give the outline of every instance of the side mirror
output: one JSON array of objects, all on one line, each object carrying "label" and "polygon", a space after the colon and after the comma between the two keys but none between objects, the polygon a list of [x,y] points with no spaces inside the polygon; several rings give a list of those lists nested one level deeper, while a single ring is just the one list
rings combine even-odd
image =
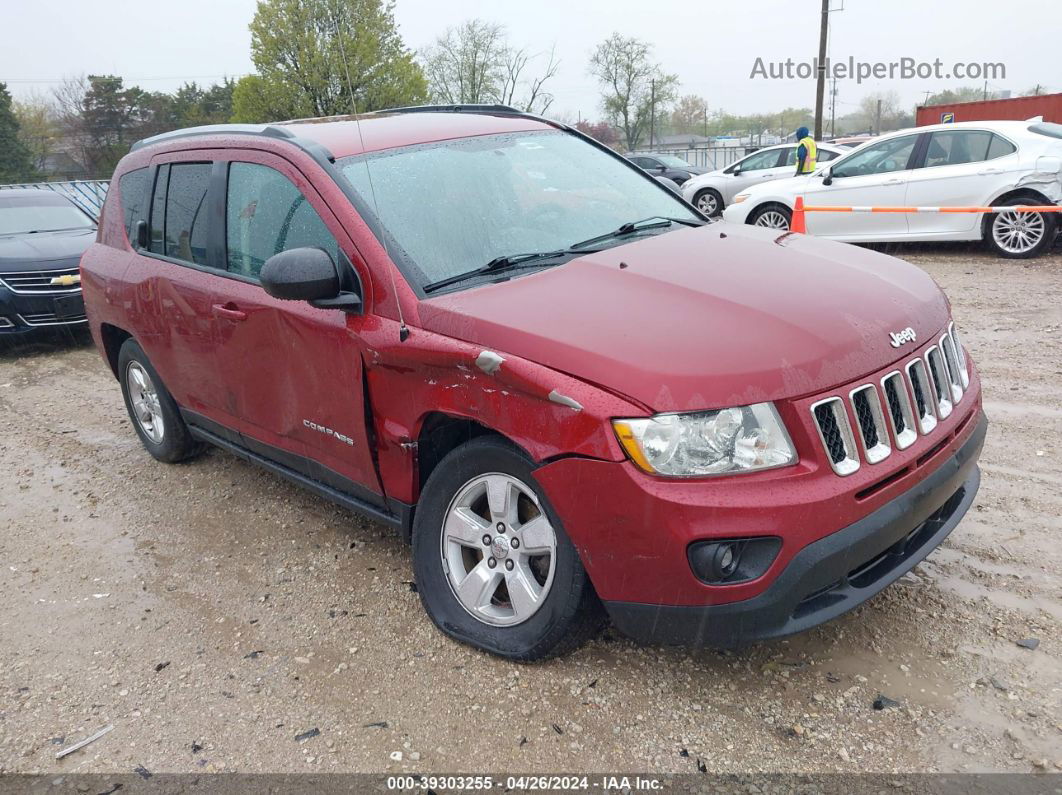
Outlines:
[{"label": "side mirror", "polygon": [[266,293],[273,297],[284,300],[304,300],[320,308],[336,308],[351,311],[360,308],[361,300],[355,293],[342,291],[340,276],[335,264],[328,253],[318,248],[305,247],[291,249],[272,256],[263,264],[260,274],[261,283]]},{"label": "side mirror", "polygon": [[832,184],[834,179],[833,174],[832,168],[828,168],[824,173],[823,178],[823,185],[828,186]]},{"label": "side mirror", "polygon": [[740,174],[741,173],[741,169],[740,167],[736,167],[730,172],[729,172],[731,175],[736,176]]}]

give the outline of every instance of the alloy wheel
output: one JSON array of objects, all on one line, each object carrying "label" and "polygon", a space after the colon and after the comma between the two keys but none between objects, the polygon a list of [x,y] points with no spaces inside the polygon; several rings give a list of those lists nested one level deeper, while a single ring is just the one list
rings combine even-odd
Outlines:
[{"label": "alloy wheel", "polygon": [[1001,249],[1013,254],[1023,254],[1037,247],[1043,239],[1045,232],[1045,224],[1044,217],[1038,213],[1028,213],[1000,212],[992,224],[992,232],[994,241]]},{"label": "alloy wheel", "polygon": [[502,473],[488,473],[472,479],[458,490],[445,513],[440,550],[443,566],[453,593],[464,609],[480,621],[495,626],[512,626],[525,622],[539,610],[549,593],[555,569],[557,540],[555,531],[533,490],[518,478]]},{"label": "alloy wheel", "polygon": [[785,214],[778,210],[769,209],[763,212],[759,215],[754,223],[755,226],[764,227],[774,229],[785,230],[789,230],[789,221]]},{"label": "alloy wheel", "polygon": [[709,191],[702,194],[697,200],[696,206],[702,213],[708,216],[714,215],[718,209],[718,201],[714,193]]},{"label": "alloy wheel", "polygon": [[140,428],[153,443],[160,444],[164,438],[165,428],[158,392],[148,372],[138,361],[132,361],[127,365],[126,380],[134,416]]}]

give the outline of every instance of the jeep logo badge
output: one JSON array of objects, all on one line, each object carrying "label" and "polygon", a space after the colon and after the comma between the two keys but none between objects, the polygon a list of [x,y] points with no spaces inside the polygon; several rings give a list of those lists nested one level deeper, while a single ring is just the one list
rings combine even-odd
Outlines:
[{"label": "jeep logo badge", "polygon": [[889,336],[892,348],[898,348],[905,344],[916,340],[916,334],[912,327],[908,327],[898,332],[890,332]]}]

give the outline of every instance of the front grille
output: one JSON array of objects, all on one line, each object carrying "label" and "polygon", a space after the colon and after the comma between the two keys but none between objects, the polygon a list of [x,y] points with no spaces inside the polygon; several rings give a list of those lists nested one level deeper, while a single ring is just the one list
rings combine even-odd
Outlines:
[{"label": "front grille", "polygon": [[894,429],[896,433],[903,433],[906,429],[906,419],[901,404],[898,390],[902,387],[902,382],[898,388],[894,375],[891,379],[886,379],[884,386],[887,401]]},{"label": "front grille", "polygon": [[855,453],[855,443],[844,403],[840,398],[834,397],[819,402],[812,407],[821,440],[828,454],[832,468],[839,474],[846,475],[858,469],[859,463]]},{"label": "front grille", "polygon": [[[929,435],[942,420],[949,416],[969,385],[968,366],[954,335],[953,326],[921,357],[911,360],[904,367],[886,375],[878,385],[864,384],[853,389],[846,400],[836,396],[817,401],[812,407],[814,421],[831,466],[838,475],[847,475],[857,470],[862,462],[876,464],[887,458],[894,449],[903,450],[914,444],[920,435]],[[849,417],[849,409],[855,424],[855,435]],[[857,433],[860,449],[856,448]]]},{"label": "front grille", "polygon": [[882,387],[885,393],[892,428],[897,448],[902,450],[913,444],[917,437],[917,433],[910,398],[901,373],[894,371],[882,379]]},{"label": "front grille", "polygon": [[865,448],[872,448],[878,444],[878,434],[866,389],[853,394],[853,405],[855,409],[858,423],[864,443]]},{"label": "front grille", "polygon": [[937,412],[940,419],[944,419],[949,416],[952,410],[952,397],[943,359],[938,347],[934,346],[927,351],[925,358],[932,386],[932,393],[936,400]]},{"label": "front grille", "polygon": [[[61,294],[74,293],[80,291],[80,278],[78,266],[55,269],[0,273],[0,282],[14,293],[27,295],[39,294]],[[53,284],[53,280],[58,283]]]},{"label": "front grille", "polygon": [[55,313],[41,313],[23,314],[19,316],[28,326],[42,326],[69,325],[87,322],[87,318],[84,314],[72,315],[60,318]]},{"label": "front grille", "polygon": [[832,462],[836,464],[844,460],[846,455],[845,446],[833,412],[828,405],[822,405],[816,408],[815,413],[823,439]]},{"label": "front grille", "polygon": [[864,455],[869,463],[876,463],[887,457],[891,452],[891,446],[877,391],[874,386],[869,384],[852,391],[850,396],[860,432]]}]

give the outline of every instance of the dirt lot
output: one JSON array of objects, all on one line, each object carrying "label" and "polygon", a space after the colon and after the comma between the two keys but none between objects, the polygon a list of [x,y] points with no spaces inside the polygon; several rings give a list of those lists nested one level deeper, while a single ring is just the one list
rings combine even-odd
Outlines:
[{"label": "dirt lot", "polygon": [[[1025,265],[966,251],[907,250],[899,253],[927,269],[950,294],[958,324],[982,371],[990,429],[977,505],[943,547],[913,573],[862,609],[810,634],[736,653],[637,647],[610,631],[572,656],[531,667],[509,664],[453,643],[432,628],[412,588],[410,552],[390,531],[349,514],[219,450],[183,466],[158,465],[143,451],[126,418],[118,387],[91,346],[43,343],[0,354],[0,772],[262,771],[529,772],[673,771],[1057,771],[1062,762],[1062,254]],[[55,751],[112,723],[113,732],[58,763]],[[879,694],[899,702],[881,711],[872,706]],[[1015,644],[1035,637],[1035,651]]]}]

